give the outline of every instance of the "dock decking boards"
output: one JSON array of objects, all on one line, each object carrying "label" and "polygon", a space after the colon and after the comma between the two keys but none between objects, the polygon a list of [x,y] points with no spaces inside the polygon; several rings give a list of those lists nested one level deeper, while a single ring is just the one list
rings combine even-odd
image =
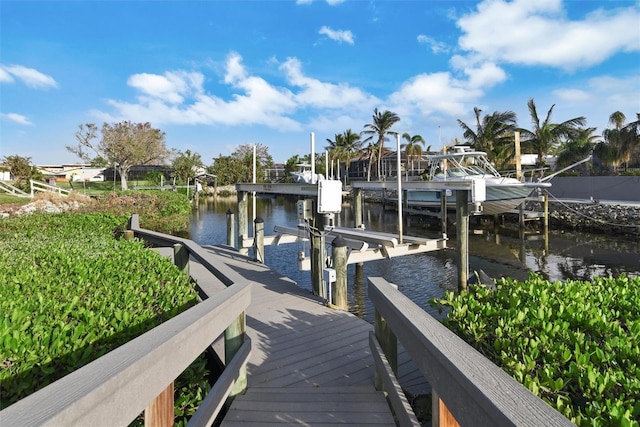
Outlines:
[{"label": "dock decking boards", "polygon": [[[383,393],[375,390],[373,362],[368,343],[368,331],[372,329],[372,325],[350,313],[329,308],[307,290],[297,287],[294,282],[263,265],[253,262],[229,248],[205,246],[206,250],[217,263],[222,262],[252,283],[252,302],[247,311],[247,334],[252,338],[252,352],[247,368],[248,391],[235,398],[223,421],[221,426],[292,425],[325,426],[336,425],[396,425]],[[401,354],[399,358],[400,378],[407,377],[414,383],[409,391],[425,390],[424,381],[415,380],[415,365],[407,362],[407,356]],[[196,272],[199,277],[202,271],[192,269],[192,274]]]}]

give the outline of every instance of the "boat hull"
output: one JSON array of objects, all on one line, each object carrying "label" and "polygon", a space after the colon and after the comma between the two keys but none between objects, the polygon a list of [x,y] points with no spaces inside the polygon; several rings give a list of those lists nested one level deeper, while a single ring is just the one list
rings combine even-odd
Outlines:
[{"label": "boat hull", "polygon": [[[540,185],[530,185],[518,183],[519,184],[492,186],[487,185],[486,190],[486,201],[481,203],[482,209],[479,213],[475,203],[469,203],[469,211],[478,213],[484,215],[495,215],[507,212],[517,208]],[[411,190],[407,192],[407,205],[410,207],[441,208],[441,191],[417,190]],[[451,196],[447,197],[447,209],[455,209],[456,203],[456,193],[454,189]]]}]

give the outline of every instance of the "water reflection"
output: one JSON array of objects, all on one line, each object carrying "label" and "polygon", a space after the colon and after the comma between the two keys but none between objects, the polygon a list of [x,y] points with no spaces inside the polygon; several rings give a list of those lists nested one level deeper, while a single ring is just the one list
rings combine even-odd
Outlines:
[{"label": "water reflection", "polygon": [[[486,226],[471,231],[469,239],[469,259],[471,271],[481,269],[491,277],[510,277],[520,280],[526,279],[531,271],[541,274],[550,280],[589,280],[593,277],[626,274],[634,276],[640,275],[640,243],[606,235],[595,235],[577,232],[550,231],[548,237],[538,233],[524,233],[507,228]],[[359,268],[355,265],[348,265],[348,294],[350,311],[371,322],[373,317],[368,302],[366,277],[380,276],[397,285],[400,291],[432,315],[439,315],[429,304],[430,299],[442,296],[445,290],[457,290],[457,270],[454,250],[446,250],[368,262]],[[237,213],[235,196],[227,199],[203,199],[194,211],[190,229],[190,238],[202,245],[215,245],[226,244],[226,211]],[[298,271],[297,253],[310,250],[308,241],[265,247],[265,263],[280,273],[296,281],[299,286],[311,290],[310,273]],[[296,199],[282,196],[268,198],[257,197],[256,214],[264,219],[265,235],[272,235],[274,225],[297,226]],[[374,231],[397,232],[396,212],[384,210],[380,204],[365,203],[363,207],[365,227]],[[405,229],[405,235],[439,237],[439,225],[415,217]],[[349,205],[343,205],[342,213],[335,220],[336,225],[346,227],[354,225]],[[450,247],[455,246],[455,230],[449,229]],[[253,219],[252,202],[249,202],[249,216]]]}]

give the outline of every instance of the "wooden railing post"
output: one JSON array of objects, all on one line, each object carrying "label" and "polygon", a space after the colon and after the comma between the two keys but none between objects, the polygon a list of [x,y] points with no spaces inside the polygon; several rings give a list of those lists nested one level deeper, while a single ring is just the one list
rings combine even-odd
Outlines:
[{"label": "wooden railing post", "polygon": [[226,213],[227,225],[227,245],[235,248],[235,220],[233,211],[229,208]]},{"label": "wooden railing post", "polygon": [[[234,356],[240,348],[245,340],[246,326],[246,313],[242,312],[227,328],[225,331],[224,344],[225,342],[225,365],[228,365]],[[235,381],[232,390],[229,395],[232,398],[237,395],[242,394],[246,391],[247,385],[247,378],[246,367],[243,367],[240,371],[238,377]]]},{"label": "wooden railing post", "polygon": [[448,409],[443,401],[439,397],[436,391],[432,389],[432,414],[431,425],[434,427],[460,427],[458,422],[451,413]]},{"label": "wooden railing post", "polygon": [[[397,338],[392,330],[376,308],[375,312],[374,331],[377,339],[393,372],[397,377],[398,367]],[[377,371],[375,373],[374,380],[376,389],[381,390],[382,388],[382,381]]]},{"label": "wooden railing post", "polygon": [[144,415],[144,421],[145,427],[172,427],[174,424],[174,382],[173,382],[164,390],[146,407]]},{"label": "wooden railing post", "polygon": [[190,276],[189,263],[189,250],[181,244],[177,243],[173,245],[174,255],[174,264],[188,277]]}]

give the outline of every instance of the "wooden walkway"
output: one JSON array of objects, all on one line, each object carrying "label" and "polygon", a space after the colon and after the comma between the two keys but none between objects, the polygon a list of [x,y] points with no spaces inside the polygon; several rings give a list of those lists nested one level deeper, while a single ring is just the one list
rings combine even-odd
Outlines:
[{"label": "wooden walkway", "polygon": [[[254,262],[232,249],[206,246],[206,250],[217,263],[222,263],[248,281],[253,283],[252,302],[247,312],[247,333],[252,340],[252,353],[247,368],[248,388],[246,394],[236,397],[224,419],[222,426],[253,426],[265,424],[294,425],[396,425],[384,395],[374,388],[373,361],[368,343],[368,335],[372,325],[350,313],[329,308],[307,290],[299,287],[291,280],[263,265]],[[413,394],[422,394],[430,391],[424,379],[410,359],[401,352],[399,359],[400,382]],[[192,276],[199,282],[212,283],[211,275],[192,259],[190,266]]]}]

